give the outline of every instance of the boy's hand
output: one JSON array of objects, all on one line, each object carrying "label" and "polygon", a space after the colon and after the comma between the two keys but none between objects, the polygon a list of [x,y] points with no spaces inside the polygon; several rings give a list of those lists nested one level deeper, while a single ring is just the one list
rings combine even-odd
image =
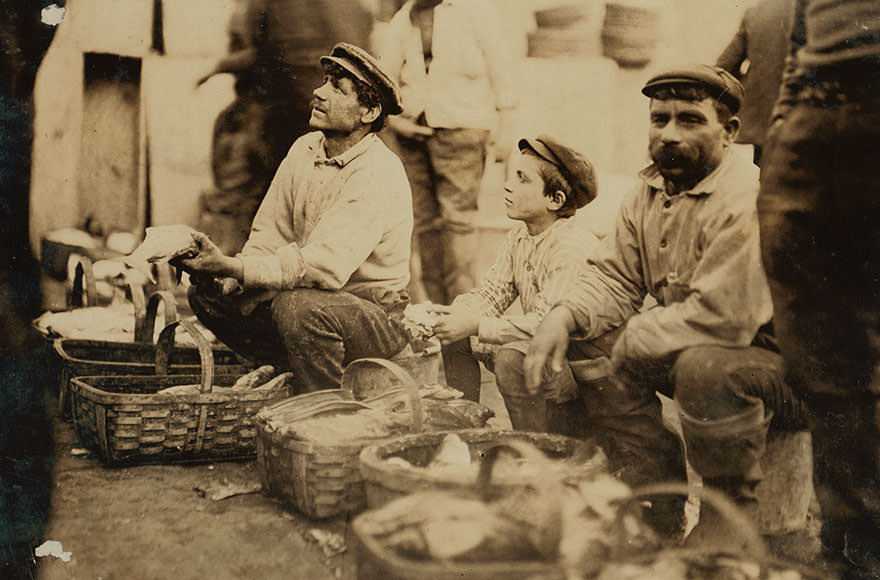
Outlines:
[{"label": "boy's hand", "polygon": [[468,307],[459,305],[459,306],[440,307],[432,308],[433,312],[438,315],[438,321],[434,327],[434,334],[440,339],[443,344],[450,344],[474,335],[478,334],[479,322],[481,314],[479,310],[475,310]]},{"label": "boy's hand", "polygon": [[555,373],[562,371],[569,342],[569,335],[575,328],[575,322],[572,314],[566,307],[555,307],[545,317],[529,344],[529,348],[523,364],[527,390],[533,395],[540,391],[544,375],[544,371],[549,359],[551,370]]},{"label": "boy's hand", "polygon": [[198,251],[196,255],[190,258],[180,258],[173,260],[173,265],[182,269],[191,274],[234,278],[241,281],[242,271],[241,261],[236,258],[225,256],[222,252],[210,239],[207,235],[195,231],[192,236],[198,247]]}]

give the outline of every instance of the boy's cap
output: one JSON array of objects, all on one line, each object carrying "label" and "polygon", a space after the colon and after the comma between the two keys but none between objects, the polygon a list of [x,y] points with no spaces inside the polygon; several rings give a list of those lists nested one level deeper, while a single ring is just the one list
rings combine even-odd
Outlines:
[{"label": "boy's cap", "polygon": [[735,115],[739,109],[745,94],[742,84],[732,75],[721,67],[693,63],[667,70],[652,76],[646,83],[642,89],[644,95],[651,97],[661,88],[673,85],[688,85],[704,87],[712,96],[725,104]]},{"label": "boy's cap", "polygon": [[598,189],[597,180],[593,166],[582,154],[571,148],[560,143],[548,135],[540,135],[534,138],[523,138],[517,143],[520,151],[527,149],[531,150],[540,157],[558,168],[571,187],[575,207],[580,208],[586,205],[596,198]]},{"label": "boy's cap", "polygon": [[335,63],[343,68],[359,80],[368,84],[378,92],[382,101],[383,111],[390,115],[397,115],[403,111],[398,85],[385,73],[381,70],[376,60],[367,52],[361,48],[350,43],[340,42],[334,46],[329,56],[321,56],[320,61],[323,68],[330,63]]}]

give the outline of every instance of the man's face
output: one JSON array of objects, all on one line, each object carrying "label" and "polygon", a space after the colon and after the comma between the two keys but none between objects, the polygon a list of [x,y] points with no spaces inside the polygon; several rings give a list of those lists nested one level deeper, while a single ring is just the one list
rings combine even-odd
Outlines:
[{"label": "man's face", "polygon": [[507,216],[512,219],[528,222],[537,218],[547,217],[550,213],[547,206],[549,199],[544,193],[544,183],[539,171],[542,162],[534,156],[522,153],[514,158],[510,171],[510,175],[504,186],[505,195],[504,200]]},{"label": "man's face", "polygon": [[352,79],[344,76],[340,77],[325,75],[323,84],[314,90],[309,123],[311,128],[334,134],[350,134],[362,126],[364,115],[368,112],[367,108],[359,102]]},{"label": "man's face", "polygon": [[737,131],[729,122],[727,127],[719,121],[712,98],[696,102],[674,99],[662,100],[652,99],[650,108],[649,150],[652,159],[665,179],[677,184],[693,185],[714,169],[721,162],[726,146],[730,144]]}]

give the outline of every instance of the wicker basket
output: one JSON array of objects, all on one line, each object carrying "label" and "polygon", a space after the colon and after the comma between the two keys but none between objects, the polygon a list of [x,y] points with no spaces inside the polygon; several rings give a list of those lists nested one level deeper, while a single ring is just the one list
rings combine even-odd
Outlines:
[{"label": "wicker basket", "polygon": [[[435,490],[446,490],[454,492],[474,491],[478,481],[472,477],[432,473],[420,468],[430,463],[448,432],[431,432],[401,437],[385,442],[369,445],[360,454],[361,472],[364,477],[368,507],[374,509],[402,496],[422,491]],[[565,478],[588,479],[605,472],[606,458],[601,449],[594,444],[559,435],[544,433],[474,429],[454,431],[468,446],[472,457],[484,457],[486,450],[504,441],[524,441],[543,452],[545,456],[554,459],[577,458],[571,469],[562,474]],[[489,492],[491,497],[499,496],[533,482],[538,478],[510,477],[494,477]],[[407,467],[387,462],[390,457],[401,457],[415,467]],[[542,479],[547,476],[543,474],[537,477]]]},{"label": "wicker basket", "polygon": [[[70,417],[70,380],[77,376],[200,374],[201,365],[198,348],[175,347],[170,340],[154,345],[153,338],[157,310],[160,303],[165,304],[165,320],[169,323],[177,319],[174,298],[168,292],[160,291],[151,296],[141,321],[136,323],[136,343],[75,339],[55,339],[53,345],[54,352],[60,364],[59,383],[59,408],[64,417]],[[239,358],[235,353],[226,347],[218,346],[211,348],[216,374],[241,374],[252,368],[252,364]]]},{"label": "wicker basket", "polygon": [[[258,454],[263,487],[269,494],[279,497],[296,507],[298,511],[312,518],[327,518],[360,511],[366,507],[364,484],[359,465],[359,456],[362,449],[376,440],[360,440],[330,444],[303,440],[280,434],[259,418]],[[326,402],[341,401],[352,401],[364,394],[375,394],[379,388],[388,389],[388,373],[408,389],[410,402],[414,411],[412,430],[417,432],[421,430],[422,412],[416,384],[406,372],[394,363],[382,359],[367,358],[354,361],[345,368],[340,389],[300,395],[282,403],[288,405],[295,401],[303,410],[301,418],[317,415],[327,410]],[[376,368],[387,372],[377,375]]]},{"label": "wicker basket", "polygon": [[[528,560],[497,562],[440,562],[429,560],[416,560],[401,555],[386,547],[366,532],[374,515],[374,511],[368,511],[354,518],[353,529],[356,540],[356,554],[359,580],[420,580],[424,579],[439,580],[458,580],[465,578],[472,580],[525,580],[555,578],[562,580],[562,568],[555,562]],[[499,451],[506,448],[512,449],[524,457],[536,461],[546,460],[545,456],[529,442],[529,433],[525,438],[501,439],[487,445],[483,452],[485,456],[481,463],[476,482],[468,488],[449,489],[448,493],[461,497],[477,497],[487,502],[497,495],[499,489],[493,479],[493,467]]]},{"label": "wicker basket", "polygon": [[[242,391],[218,393],[212,392],[214,386],[231,386],[240,375],[215,375],[212,349],[189,320],[172,322],[160,334],[159,344],[171,342],[178,324],[195,338],[201,360],[202,375],[96,376],[76,377],[71,380],[73,420],[81,442],[87,447],[97,450],[102,460],[109,464],[237,459],[253,457],[256,453],[257,431],[253,416],[264,406],[287,396],[287,389],[279,389],[269,392]],[[187,384],[199,384],[200,394],[159,394],[163,388]]]}]

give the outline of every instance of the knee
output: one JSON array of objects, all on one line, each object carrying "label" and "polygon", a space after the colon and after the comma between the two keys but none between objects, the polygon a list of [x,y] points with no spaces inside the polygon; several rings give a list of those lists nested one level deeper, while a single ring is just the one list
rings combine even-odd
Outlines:
[{"label": "knee", "polygon": [[272,299],[270,310],[273,322],[276,327],[283,336],[299,333],[311,323],[319,313],[322,306],[320,295],[324,292],[314,289],[305,288],[280,292]]},{"label": "knee", "polygon": [[524,354],[515,350],[502,348],[495,356],[494,365],[494,373],[499,390],[502,394],[515,395],[523,395],[527,394],[525,387],[523,366]]}]

